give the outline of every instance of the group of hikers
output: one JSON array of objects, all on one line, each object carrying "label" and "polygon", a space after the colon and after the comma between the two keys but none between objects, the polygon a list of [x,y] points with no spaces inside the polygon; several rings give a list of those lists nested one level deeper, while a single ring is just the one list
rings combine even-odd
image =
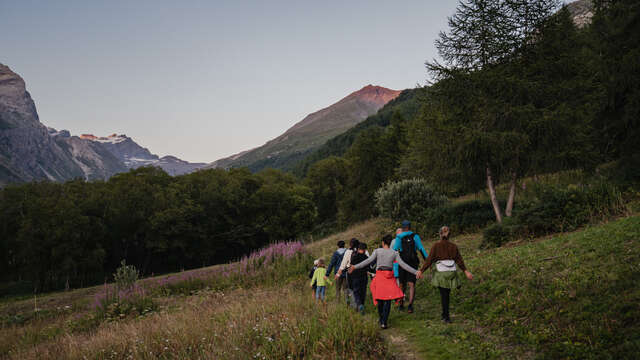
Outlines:
[{"label": "group of hikers", "polygon": [[[444,225],[439,231],[440,240],[433,245],[428,254],[424,248],[419,235],[411,231],[411,223],[406,219],[396,231],[396,236],[386,235],[382,238],[381,247],[376,249],[370,255],[367,249],[367,245],[354,238],[350,240],[349,248],[345,250],[345,241],[338,241],[336,249],[327,268],[323,259],[316,259],[309,275],[314,298],[324,302],[327,284],[332,284],[331,280],[332,270],[335,281],[336,299],[340,301],[344,293],[347,303],[363,314],[369,276],[373,278],[370,287],[374,305],[378,308],[380,328],[387,329],[392,300],[397,302],[399,310],[404,311],[405,297],[407,313],[414,313],[413,303],[415,298],[415,285],[417,280],[422,278],[425,271],[431,267],[433,273],[431,282],[433,286],[439,289],[442,306],[442,321],[450,324],[449,301],[451,289],[462,286],[457,269],[462,270],[470,281],[474,278],[467,269],[457,246],[449,241],[450,229]],[[419,269],[419,254],[423,257],[424,263]]]}]

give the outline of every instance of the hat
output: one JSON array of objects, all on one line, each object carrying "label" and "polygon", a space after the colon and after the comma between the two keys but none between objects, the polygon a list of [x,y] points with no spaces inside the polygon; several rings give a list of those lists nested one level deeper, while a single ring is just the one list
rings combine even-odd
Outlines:
[{"label": "hat", "polygon": [[319,259],[315,259],[317,260],[314,260],[314,266],[317,266],[319,262]]},{"label": "hat", "polygon": [[411,222],[407,220],[403,220],[405,221],[402,221],[401,226],[404,228],[409,228],[411,226]]}]

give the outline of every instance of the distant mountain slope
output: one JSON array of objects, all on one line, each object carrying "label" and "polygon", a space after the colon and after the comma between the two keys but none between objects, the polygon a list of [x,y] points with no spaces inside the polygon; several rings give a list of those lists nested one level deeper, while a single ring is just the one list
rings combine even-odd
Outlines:
[{"label": "distant mountain slope", "polygon": [[373,126],[378,126],[385,127],[390,125],[392,117],[397,114],[407,121],[415,117],[420,109],[422,97],[426,96],[426,88],[417,88],[404,90],[395,98],[384,106],[375,114],[370,116],[365,120],[345,132],[330,139],[326,143],[310,152],[303,158],[294,164],[290,170],[297,175],[304,176],[308,170],[314,163],[331,156],[341,156],[345,154],[359,133]]},{"label": "distant mountain slope", "polygon": [[157,155],[152,153],[146,148],[139,145],[131,138],[125,135],[121,135],[113,134],[106,137],[98,137],[91,134],[83,134],[79,137],[95,144],[99,144],[121,161],[127,169],[134,169],[143,166],[156,166],[161,168],[169,174],[173,176],[180,175],[192,172],[207,165],[206,163],[192,163],[185,161],[173,156],[166,156],[161,158]]},{"label": "distant mountain slope", "polygon": [[262,146],[227,158],[221,159],[207,167],[220,167],[224,168],[248,166],[252,171],[257,171],[267,167],[286,168],[296,161],[300,160],[312,150],[321,146],[328,140],[354,126],[376,112],[387,103],[399,95],[401,91],[393,90],[378,86],[369,85],[349,95],[331,106],[310,114],[301,121],[293,126],[281,135]]}]

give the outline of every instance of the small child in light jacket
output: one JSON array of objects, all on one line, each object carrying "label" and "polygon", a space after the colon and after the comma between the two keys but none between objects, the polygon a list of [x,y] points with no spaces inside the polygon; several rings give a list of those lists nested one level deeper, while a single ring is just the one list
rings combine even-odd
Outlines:
[{"label": "small child in light jacket", "polygon": [[326,271],[324,261],[323,259],[318,259],[317,267],[313,274],[310,285],[313,288],[315,282],[316,289],[315,292],[315,298],[324,301],[325,299],[326,286],[331,283],[329,279],[326,275]]}]

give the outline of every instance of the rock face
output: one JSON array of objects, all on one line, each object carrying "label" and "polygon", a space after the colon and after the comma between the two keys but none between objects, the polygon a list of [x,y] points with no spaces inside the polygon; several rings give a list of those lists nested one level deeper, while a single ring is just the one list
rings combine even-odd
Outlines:
[{"label": "rock face", "polygon": [[87,180],[107,179],[117,173],[146,165],[159,166],[172,175],[178,175],[194,171],[207,164],[201,163],[190,163],[170,156],[161,158],[140,146],[127,136],[114,134],[107,137],[97,137],[87,134],[72,137],[68,130],[57,131],[42,124],[39,120],[35,105],[26,88],[24,80],[5,65],[0,64],[0,187],[14,183],[44,180],[57,181],[64,181],[76,178],[83,178]]},{"label": "rock face", "polygon": [[161,168],[169,174],[175,176],[190,173],[207,165],[206,163],[192,163],[185,161],[173,156],[166,156],[161,158],[157,155],[152,153],[146,148],[139,145],[131,138],[125,135],[121,135],[113,134],[106,137],[98,137],[91,134],[84,134],[79,137],[102,147],[115,157],[128,169],[134,169],[143,166],[156,166]]},{"label": "rock face", "polygon": [[592,20],[594,13],[594,7],[593,0],[580,0],[567,4],[567,7],[572,16],[573,20],[577,27],[581,28],[590,24]]},{"label": "rock face", "polygon": [[18,182],[40,180],[62,181],[68,179],[85,176],[84,171],[73,159],[67,148],[61,147],[55,139],[49,135],[49,129],[39,122],[34,102],[26,89],[23,79],[4,65],[0,64],[0,186],[13,182]]},{"label": "rock face", "polygon": [[329,139],[344,132],[375,113],[384,105],[399,95],[401,91],[388,89],[380,86],[367,85],[363,88],[347,96],[331,106],[310,114],[278,137],[257,148],[239,153],[230,157],[218,160],[206,167],[220,167],[224,168],[248,166],[251,170],[256,171],[269,167],[285,169],[290,165],[323,144]]}]

